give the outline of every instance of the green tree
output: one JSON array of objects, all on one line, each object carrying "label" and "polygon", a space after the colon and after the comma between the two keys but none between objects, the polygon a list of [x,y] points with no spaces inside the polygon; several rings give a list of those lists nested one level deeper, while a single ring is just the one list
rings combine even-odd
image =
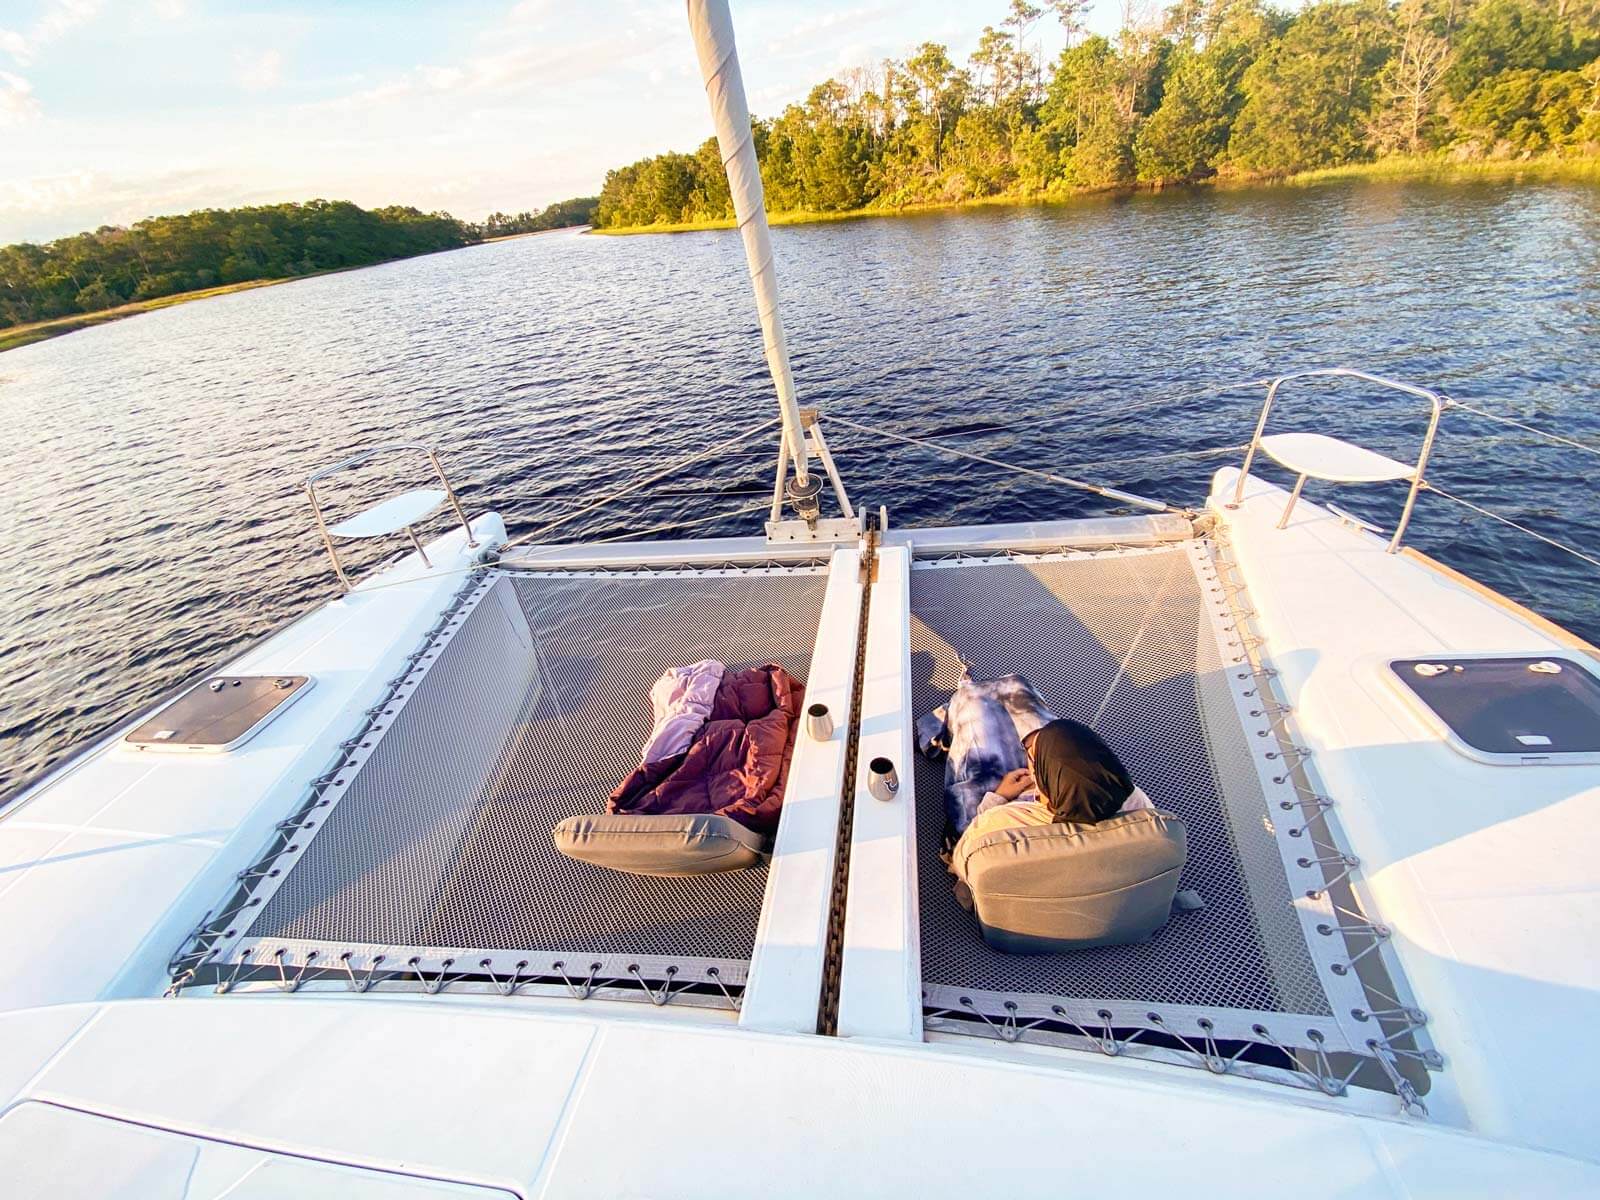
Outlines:
[{"label": "green tree", "polygon": [[[986,106],[970,109],[961,115],[957,122],[949,155],[950,180],[943,191],[949,199],[964,199],[996,195],[1009,190],[1016,184],[1019,174],[1018,164],[1013,147],[1014,118],[1001,109]],[[1015,127],[1018,131],[1026,127],[1017,119]]]},{"label": "green tree", "polygon": [[1506,71],[1567,69],[1578,66],[1579,48],[1575,43],[1572,26],[1561,18],[1551,0],[1481,0],[1471,11],[1456,40],[1453,64],[1444,79],[1445,89],[1452,99],[1460,100],[1488,78]]},{"label": "green tree", "polygon": [[1169,11],[1169,28],[1180,40],[1168,60],[1161,101],[1139,131],[1134,148],[1138,178],[1156,181],[1194,179],[1214,173],[1224,156],[1244,98],[1239,86],[1244,73],[1279,31],[1279,23],[1255,0],[1191,0]]},{"label": "green tree", "polygon": [[474,235],[460,222],[446,214],[396,207],[367,212],[350,203],[316,200],[305,202],[147,218],[126,229],[108,226],[41,245],[0,247],[0,327],[111,307],[132,299],[154,298],[231,281],[271,278],[340,266],[358,265],[467,244]]},{"label": "green tree", "polygon": [[1245,73],[1240,81],[1244,99],[1229,145],[1229,159],[1250,171],[1290,171],[1358,161],[1368,155],[1367,133],[1374,110],[1377,76],[1391,53],[1388,12],[1380,0],[1337,0],[1307,7]]},{"label": "green tree", "polygon": [[1060,179],[1080,187],[1117,185],[1133,179],[1133,115],[1123,109],[1124,94],[1117,89],[1121,75],[1116,51],[1107,39],[1096,35],[1064,51],[1059,60],[1040,116],[1057,138],[1061,147]]},{"label": "green tree", "polygon": [[945,141],[965,106],[970,89],[970,77],[951,62],[946,46],[925,42],[900,67],[895,76],[900,104],[905,116],[900,128],[900,149],[929,164],[935,174],[942,171]]},{"label": "green tree", "polygon": [[[966,71],[953,64],[946,47],[925,41],[905,59],[829,79],[771,121],[753,125],[770,208],[846,209],[1196,178],[1220,172],[1282,172],[1404,153],[1597,153],[1600,115],[1600,0],[1312,0],[1292,16],[1271,6],[1276,0],[1175,0],[1161,25],[1138,17],[1131,2],[1116,38],[1085,36],[1086,0],[990,0],[990,17]],[[716,144],[708,141],[693,155],[659,155],[609,173],[595,220],[603,224],[646,224],[726,213],[726,185]],[[37,307],[76,295],[68,256],[61,256],[38,289],[0,302]],[[1047,68],[1029,41],[1047,9],[1067,31],[1067,49]],[[181,267],[122,258],[117,280]]]},{"label": "green tree", "polygon": [[77,293],[75,299],[77,311],[84,312],[100,311],[123,303],[123,298],[110,291],[103,279],[95,279]]},{"label": "green tree", "polygon": [[1396,152],[1415,154],[1436,144],[1444,122],[1440,107],[1445,78],[1455,57],[1450,41],[1448,19],[1440,14],[1434,0],[1402,0],[1395,11],[1396,35],[1395,49],[1380,74],[1377,83],[1377,104],[1370,133],[1375,148],[1381,153]]},{"label": "green tree", "polygon": [[1489,78],[1463,100],[1456,115],[1461,135],[1481,141],[1500,153],[1532,154],[1568,146],[1600,143],[1600,72],[1522,70],[1503,71]]}]

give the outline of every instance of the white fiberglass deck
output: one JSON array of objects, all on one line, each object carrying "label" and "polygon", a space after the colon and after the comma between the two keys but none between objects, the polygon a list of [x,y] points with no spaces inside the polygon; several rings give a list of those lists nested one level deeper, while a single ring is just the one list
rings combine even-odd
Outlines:
[{"label": "white fiberglass deck", "polygon": [[[690,1200],[738,1185],[765,1197],[945,1198],[1175,1195],[1251,1200],[1490,1196],[1567,1197],[1595,1194],[1600,1178],[1595,1166],[1418,1123],[1374,1119],[1309,1102],[1283,1103],[1285,1093],[1183,1071],[1180,1084],[1143,1064],[1013,1049],[1002,1061],[977,1044],[912,1046],[769,1034],[670,1020],[671,1009],[418,997],[300,996],[86,1004],[0,1016],[0,1163],[56,1164],[55,1181],[86,1160],[107,1168],[94,1182],[121,1181],[135,1142],[151,1187],[131,1195],[219,1200],[240,1176],[269,1157],[295,1164],[342,1164],[366,1175],[342,1177],[343,1188],[312,1192],[306,1171],[288,1189],[238,1192],[243,1196],[411,1199],[461,1183],[529,1198]],[[1094,1125],[1091,1147],[1064,1149],[1062,1124],[1076,1113]],[[991,1153],[984,1130],[1000,1125],[1005,1143]]]},{"label": "white fiberglass deck", "polygon": [[[221,996],[192,976],[177,1001],[150,1001],[169,984],[168,959],[243,871],[370,710],[459,586],[462,559],[445,540],[428,547],[434,570],[410,560],[255,649],[236,669],[310,673],[319,686],[244,748],[216,756],[150,756],[107,745],[45,781],[1,819],[0,937],[20,969],[4,975],[0,1089],[13,1105],[64,1105],[219,1141],[274,1145],[331,1162],[392,1171],[396,1145],[425,1147],[427,1178],[514,1189],[616,1180],[588,1160],[497,1154],[457,1121],[444,1141],[412,1127],[461,1081],[483,1108],[515,1109],[533,1144],[545,1129],[582,1130],[621,1093],[593,1082],[628,1063],[630,1088],[671,1092],[673,1112],[707,1102],[685,1079],[777,1113],[831,1092],[899,1117],[883,1136],[949,1139],[940,1114],[1014,1103],[1022,1086],[1041,1112],[1090,1106],[1132,1129],[1189,1127],[1202,1113],[1208,1134],[1175,1158],[1106,1145],[1128,1187],[1170,1186],[1209,1154],[1255,1164],[1274,1195],[1303,1162],[1318,1164],[1296,1193],[1359,1186],[1451,1191],[1445,1161],[1500,1163],[1525,1187],[1577,1188],[1569,1161],[1519,1153],[1506,1143],[1533,1143],[1592,1159],[1582,1081],[1594,1063],[1576,1031],[1600,1019],[1592,959],[1578,952],[1600,924],[1586,900],[1595,768],[1507,769],[1473,762],[1448,749],[1367,668],[1396,655],[1500,649],[1546,652],[1560,643],[1520,615],[1304,503],[1287,530],[1273,530],[1285,493],[1258,481],[1240,511],[1221,510],[1232,571],[1248,583],[1263,651],[1354,855],[1356,895],[1384,919],[1446,1065],[1426,1096],[1430,1122],[1493,1135],[1498,1144],[1350,1122],[1397,1111],[1394,1097],[1363,1090],[1339,1099],[1171,1067],[1135,1051],[1110,1061],[1028,1036],[1012,1045],[920,1029],[919,989],[941,960],[920,961],[918,901],[917,839],[907,802],[855,814],[839,1039],[769,1038],[761,1029],[808,1033],[816,1026],[844,740],[799,745],[784,822],[751,937],[743,1009],[737,1018],[699,1008],[572,1004],[563,989],[522,988],[513,998],[439,971],[408,992],[347,990],[336,975],[294,997]],[[1176,562],[1205,590],[1204,546],[1186,542],[1175,518],[1020,528],[905,531],[878,552],[867,635],[861,753],[895,753],[913,712],[910,611],[932,632],[925,580],[982,580],[984,570],[1039,571],[1013,562],[911,565],[908,544],[929,555],[1145,543],[1099,560],[1123,574],[1132,603],[1102,619],[1068,659],[1101,658],[1057,704],[1071,713],[1113,691],[1107,720],[1168,711],[1157,661],[1127,654]],[[834,551],[810,666],[812,690],[848,713],[860,585],[854,547]],[[170,1087],[150,1056],[182,1064],[269,1042],[286,1056],[317,1055],[316,1105],[211,1073],[208,1088]],[[760,540],[659,545],[638,555],[654,568],[716,575],[718,562],[761,563]],[[574,548],[532,554],[539,568],[578,569],[557,588],[581,589],[589,567],[619,585],[618,550]],[[1081,548],[1055,553],[1063,579],[1033,576],[1059,609],[1082,608],[1091,589]],[[979,1177],[947,1165],[905,1177],[922,1194],[971,1194]],[[672,1163],[666,1183],[710,1166],[705,1153],[660,1145],[654,1129],[634,1149]],[[29,1136],[90,1154],[102,1126],[44,1122]],[[1255,962],[1257,987],[1295,996],[1291,955]],[[345,1060],[377,1039],[401,1074],[379,1080]],[[1046,1162],[1022,1159],[1015,1191],[1056,1190]],[[823,1106],[826,1139],[868,1116],[836,1101]],[[1403,1139],[1372,1163],[1352,1149],[1376,1131]],[[877,1009],[914,1017],[901,1035],[859,1019]],[[1201,629],[1227,619],[1201,609],[1188,670],[1201,673]],[[1554,911],[1505,876],[1509,870],[1562,900]],[[324,1108],[362,1113],[383,1093],[382,1118],[333,1120]],[[1228,979],[1198,972],[1184,987],[1229,987]],[[516,1084],[483,1073],[487,1062],[511,1063]],[[558,1064],[570,1035],[582,1046],[570,1071]],[[1205,792],[1181,771],[1160,788]],[[1315,583],[1320,572],[1338,579],[1338,605]],[[641,705],[655,661],[637,667]],[[1328,1174],[1329,1153],[1355,1174]],[[515,671],[494,686],[528,687]],[[457,1068],[433,1071],[435,1049]]]},{"label": "white fiberglass deck", "polygon": [[180,755],[134,750],[119,744],[120,735],[150,714],[140,714],[24,791],[0,813],[0,963],[0,1011],[88,998],[156,994],[166,986],[169,959],[300,802],[308,785],[340,755],[339,743],[361,727],[363,712],[385,695],[386,681],[401,669],[460,586],[468,565],[506,539],[504,523],[493,513],[474,519],[475,550],[458,529],[427,544],[431,568],[413,554],[381,571],[348,594],[329,599],[219,669],[242,675],[307,674],[317,680],[306,696],[238,750],[226,754]]},{"label": "white fiberglass deck", "polygon": [[1489,765],[1456,752],[1384,676],[1395,658],[1484,653],[1597,656],[1577,639],[1417,554],[1385,554],[1385,541],[1314,505],[1298,505],[1286,529],[1276,529],[1286,492],[1252,477],[1242,506],[1230,508],[1238,471],[1226,467],[1214,479],[1211,502],[1248,586],[1279,691],[1293,707],[1297,740],[1307,746],[1324,789],[1337,803],[1331,814],[1360,863],[1357,888],[1392,931],[1390,944],[1429,1019],[1429,1033],[1448,1064],[1428,1102],[1434,1118],[1587,1157],[1594,1156],[1592,1081],[1600,1071],[1600,1049],[1586,1031],[1600,1027],[1600,894],[1595,863],[1600,862],[1600,767],[1585,764]]}]

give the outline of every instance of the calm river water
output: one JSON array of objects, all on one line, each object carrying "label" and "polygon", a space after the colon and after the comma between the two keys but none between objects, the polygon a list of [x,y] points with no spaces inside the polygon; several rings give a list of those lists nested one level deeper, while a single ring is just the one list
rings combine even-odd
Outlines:
[{"label": "calm river water", "polygon": [[[0,794],[84,737],[334,591],[300,486],[307,473],[364,446],[404,439],[437,446],[472,511],[495,507],[524,532],[647,470],[768,420],[773,409],[738,238],[719,232],[621,239],[562,234],[508,241],[176,307],[0,355]],[[1200,502],[1221,456],[1142,460],[1247,441],[1262,390],[1212,390],[1292,369],[1351,364],[1444,389],[1460,400],[1600,445],[1600,190],[1564,186],[1358,184],[1248,192],[1201,191],[775,230],[797,384],[803,401],[840,415],[1179,501]],[[1600,506],[1591,457],[1458,412],[1447,415],[1432,475],[1439,484],[1575,544],[1600,549]],[[829,435],[851,491],[903,524],[1003,520],[1104,511],[1099,500],[836,427]],[[1434,496],[1422,499],[1413,543],[1589,636],[1600,638],[1596,571]],[[736,512],[767,495],[775,443],[770,436],[563,528],[563,536],[594,538],[728,511],[697,534],[755,533],[760,514]],[[1400,401],[1342,387],[1286,395],[1284,418],[1405,454],[1421,435],[1422,413]],[[1390,524],[1399,493],[1374,487],[1341,489],[1340,505]]]}]

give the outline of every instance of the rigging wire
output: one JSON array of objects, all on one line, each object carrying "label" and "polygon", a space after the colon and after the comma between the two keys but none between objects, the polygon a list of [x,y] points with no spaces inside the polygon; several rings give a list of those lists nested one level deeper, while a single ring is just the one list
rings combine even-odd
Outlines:
[{"label": "rigging wire", "polygon": [[765,501],[757,504],[748,505],[726,512],[716,513],[698,518],[669,522],[639,530],[631,530],[623,534],[597,539],[581,544],[598,544],[634,540],[644,535],[702,525],[716,521],[744,515],[769,509],[770,503]]},{"label": "rigging wire", "polygon": [[[721,489],[715,487],[680,489],[657,489],[651,493],[651,497],[692,498],[711,498],[751,496],[770,496],[772,488],[768,486],[759,488]],[[530,504],[545,508],[550,508],[558,512],[581,507],[590,502],[585,498],[563,500],[551,495],[521,497]]]},{"label": "rigging wire", "polygon": [[[774,420],[718,445],[686,458],[657,473],[587,503],[581,503],[554,521],[531,533],[511,539],[504,548],[525,544],[568,522],[624,497],[695,462],[757,436],[780,424],[782,420]],[[1212,395],[1266,385],[1271,381],[1264,378],[1228,382],[1171,397],[1159,397],[1096,413],[1098,419],[1111,419],[1162,405],[1177,406]],[[1036,475],[1057,483],[1081,488],[1125,502],[1171,512],[1180,512],[1184,510],[1081,481],[1059,477],[938,445],[932,441],[933,437],[957,435],[927,435],[929,446],[954,454],[975,458],[1023,473]],[[1243,450],[1243,446],[1120,460],[1125,466],[1170,459],[1204,456]],[[979,436],[1034,423],[1038,416],[965,432]],[[836,414],[830,414],[832,421],[863,432],[880,432],[887,436],[913,441],[909,436],[892,431],[867,429]],[[765,490],[755,490],[748,493],[710,492],[705,494],[765,494]],[[1068,469],[1093,468],[1098,463],[1076,464]],[[656,493],[660,495],[695,495],[693,491]],[[1086,403],[1094,401],[1095,397],[1081,396],[1072,399]],[[558,501],[553,501],[559,507],[569,507]]]},{"label": "rigging wire", "polygon": [[590,503],[564,515],[532,532],[507,542],[501,549],[530,542],[577,518],[633,493],[661,479],[666,478],[692,463],[708,458],[751,440],[781,424],[781,418],[776,418],[688,457],[677,461],[661,470],[605,495]]},{"label": "rigging wire", "polygon": [[905,434],[883,429],[875,429],[833,414],[829,419],[833,422],[869,435],[884,437],[1038,478],[1049,482],[1090,492],[1125,504],[1129,504],[1155,511],[1188,515],[1187,511],[1159,501],[1065,476],[1039,470]]},{"label": "rigging wire", "polygon": [[1471,510],[1531,536],[1542,542],[1600,568],[1600,558],[1556,540],[1529,527],[1445,490],[1430,482],[1424,482],[1424,488]]},{"label": "rigging wire", "polygon": [[[1115,465],[1124,467],[1137,466],[1166,461],[1241,453],[1249,449],[1250,442],[1235,445],[1221,446],[1209,449],[1176,452],[1131,458],[1120,458],[1115,461]],[[1076,470],[1107,464],[1100,463],[1071,464],[1063,469]]]},{"label": "rigging wire", "polygon": [[1600,457],[1600,448],[1557,434],[1536,428],[1514,419],[1480,409],[1451,398],[1446,398],[1446,407],[1461,410],[1486,419],[1509,425],[1556,443]]},{"label": "rigging wire", "polygon": [[[1272,381],[1264,378],[1224,383],[1176,396],[1165,396],[1137,402],[1117,408],[1094,412],[1095,420],[1106,420],[1164,405],[1178,406],[1210,396],[1252,387],[1264,387]],[[1055,402],[1043,410],[1037,409],[1013,421],[986,424],[980,428],[964,427],[947,433],[935,432],[922,435],[932,439],[963,436],[981,436],[1037,424],[1042,416],[1063,416],[1062,406],[1071,403],[1089,404],[1098,400],[1095,396],[1079,395]],[[825,410],[825,418],[838,422],[844,420],[831,410]]]},{"label": "rigging wire", "polygon": [[[572,548],[632,540],[648,534],[701,525],[765,510],[770,506],[765,502],[697,518],[667,523],[608,537],[570,544]],[[450,575],[465,575],[473,572],[500,569],[499,561],[475,562],[462,567],[435,569],[427,574],[383,582],[360,582],[344,595],[360,594],[364,595],[380,590],[411,585]],[[543,565],[562,565],[563,559],[521,559],[511,564],[516,570],[533,569]],[[512,542],[506,542],[496,549],[497,554],[511,547]]]}]

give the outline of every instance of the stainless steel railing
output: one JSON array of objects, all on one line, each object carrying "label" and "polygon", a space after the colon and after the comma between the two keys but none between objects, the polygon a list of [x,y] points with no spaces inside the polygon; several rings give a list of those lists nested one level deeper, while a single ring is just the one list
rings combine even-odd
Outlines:
[{"label": "stainless steel railing", "polygon": [[[1239,475],[1231,508],[1242,502],[1250,470],[1281,386],[1287,382],[1312,378],[1344,377],[1360,380],[1427,400],[1431,407],[1430,419],[1415,466],[1410,475],[1411,485],[1399,520],[1387,548],[1388,553],[1397,553],[1405,530],[1412,516],[1418,495],[1425,485],[1425,468],[1432,451],[1446,398],[1436,391],[1350,368],[1323,368],[1281,375],[1272,380]],[[1290,503],[1297,499],[1306,477],[1302,473]]]},{"label": "stainless steel railing", "polygon": [[[345,571],[336,547],[333,535],[325,519],[315,485],[319,481],[376,457],[387,454],[414,451],[426,456],[442,488],[464,531],[468,549],[477,547],[469,521],[435,451],[426,445],[411,443],[393,443],[370,448],[314,473],[307,478],[305,485],[319,533],[332,562],[336,575],[347,591],[353,586]],[[404,529],[426,565],[427,557],[409,522]]]}]

